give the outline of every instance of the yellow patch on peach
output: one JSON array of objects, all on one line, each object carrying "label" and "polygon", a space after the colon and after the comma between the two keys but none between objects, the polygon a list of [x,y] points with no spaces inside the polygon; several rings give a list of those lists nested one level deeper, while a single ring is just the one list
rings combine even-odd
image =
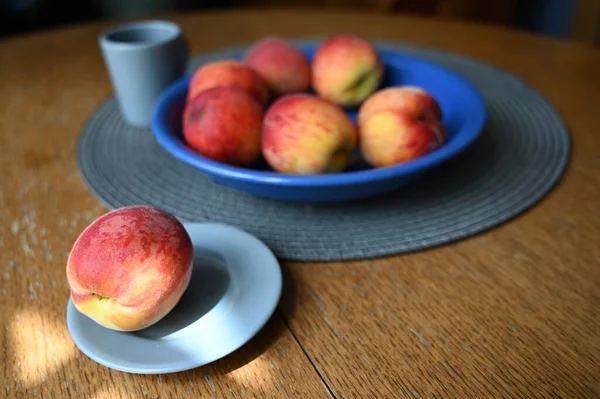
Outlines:
[{"label": "yellow patch on peach", "polygon": [[392,166],[414,160],[434,150],[439,146],[438,135],[438,130],[442,128],[440,122],[426,122],[417,120],[407,113],[400,111],[382,111],[372,115],[361,124],[361,153],[366,161],[373,166],[378,167]]},{"label": "yellow patch on peach", "polygon": [[361,130],[362,137],[360,142],[362,154],[367,162],[381,166],[393,164],[395,148],[405,140],[404,128],[398,126],[392,113],[385,112],[381,112],[364,121]]},{"label": "yellow patch on peach", "polygon": [[384,74],[384,70],[381,60],[377,51],[371,43],[363,38],[351,35],[338,35],[329,38],[318,48],[313,57],[311,68],[312,72],[313,87],[320,96],[328,100],[343,106],[353,106],[359,104],[378,88]]},{"label": "yellow patch on peach", "polygon": [[357,130],[350,119],[339,106],[313,95],[303,94],[294,94],[282,97],[271,106],[265,114],[261,142],[261,147],[265,160],[278,172],[303,175],[340,172],[347,166],[349,154],[357,144]]}]

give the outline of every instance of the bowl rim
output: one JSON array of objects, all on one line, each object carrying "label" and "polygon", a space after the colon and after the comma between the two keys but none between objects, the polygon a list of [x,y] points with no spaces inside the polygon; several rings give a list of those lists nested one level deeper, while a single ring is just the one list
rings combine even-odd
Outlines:
[{"label": "bowl rim", "polygon": [[[458,130],[453,139],[434,151],[414,160],[401,164],[354,171],[345,171],[331,174],[305,175],[284,174],[273,171],[264,171],[225,164],[207,158],[193,151],[179,138],[170,125],[168,116],[173,105],[186,95],[193,72],[188,73],[174,82],[159,96],[152,113],[151,128],[158,143],[174,157],[210,175],[249,183],[296,187],[335,186],[353,185],[397,178],[426,170],[438,165],[459,154],[477,139],[483,130],[488,117],[487,107],[482,96],[472,83],[457,73],[436,63],[418,57],[373,44],[385,56],[400,57],[436,70],[451,77],[460,83],[478,107],[472,114],[473,119],[468,124],[474,128]],[[303,52],[307,50],[306,45],[300,48]],[[308,47],[315,47],[319,44],[313,44]]]}]

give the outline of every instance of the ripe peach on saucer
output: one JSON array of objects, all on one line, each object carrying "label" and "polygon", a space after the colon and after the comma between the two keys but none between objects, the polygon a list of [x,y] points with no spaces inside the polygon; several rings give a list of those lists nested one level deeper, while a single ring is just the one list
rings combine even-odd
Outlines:
[{"label": "ripe peach on saucer", "polygon": [[157,208],[146,206],[128,206],[108,212],[91,223],[77,238],[68,257],[66,272],[73,304],[79,311],[106,328],[123,331],[140,330],[158,322],[172,310],[180,300],[190,281],[193,264],[193,246],[190,238],[183,226],[174,216]]},{"label": "ripe peach on saucer", "polygon": [[340,107],[315,95],[299,93],[284,96],[274,102],[265,113],[262,135],[262,153],[268,164],[275,170],[282,173],[308,175],[340,172],[348,165],[351,152],[357,144],[357,131],[351,120]]},{"label": "ripe peach on saucer", "polygon": [[354,106],[359,104],[375,91],[381,82],[384,73],[384,69],[378,53],[372,44],[363,38],[352,35],[337,35],[326,40],[315,52],[312,62],[313,87],[319,96],[343,106]]},{"label": "ripe peach on saucer", "polygon": [[205,90],[216,87],[234,87],[246,91],[262,105],[267,103],[269,96],[269,90],[267,84],[254,69],[244,63],[234,60],[226,60],[212,61],[201,66],[194,72],[189,84],[187,99],[189,101]]},{"label": "ripe peach on saucer", "polygon": [[284,39],[277,37],[266,37],[258,42],[247,51],[244,58],[244,62],[253,68],[267,83],[274,97],[278,97],[282,95],[306,91],[310,88],[311,80],[311,70],[308,58],[296,47]]}]

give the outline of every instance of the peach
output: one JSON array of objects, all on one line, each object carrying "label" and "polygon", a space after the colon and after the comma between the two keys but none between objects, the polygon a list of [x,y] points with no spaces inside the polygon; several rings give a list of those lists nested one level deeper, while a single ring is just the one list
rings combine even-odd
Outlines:
[{"label": "peach", "polygon": [[128,206],[108,212],[91,223],[77,238],[68,257],[66,271],[73,304],[79,311],[106,328],[122,331],[133,331],[142,329],[156,323],[170,312],[180,300],[190,281],[193,263],[193,247],[189,236],[183,226],[174,216],[157,208],[146,206]]},{"label": "peach", "polygon": [[313,174],[335,173],[344,170],[348,164],[351,151],[356,147],[358,138],[356,129],[351,120],[340,107],[317,96],[303,93],[298,93],[284,96],[275,101],[267,110],[264,118],[261,144],[263,156],[269,165],[275,170],[282,173],[306,175]]},{"label": "peach", "polygon": [[351,35],[337,35],[326,40],[315,52],[312,62],[312,82],[315,92],[322,97],[343,106],[355,106],[359,104],[377,89],[383,77],[384,69],[378,53],[371,43],[363,38]]},{"label": "peach", "polygon": [[306,91],[310,88],[311,80],[311,68],[308,58],[297,48],[287,41],[278,37],[266,37],[258,42],[247,51],[244,58],[244,62],[253,68],[267,83],[274,97],[278,97],[282,95]]},{"label": "peach", "polygon": [[379,90],[366,99],[360,107],[357,120],[359,125],[367,119],[371,115],[382,110],[403,109],[407,110],[412,115],[416,115],[425,120],[442,120],[442,111],[437,101],[431,94],[421,87],[413,86],[393,86]]},{"label": "peach", "polygon": [[442,119],[442,110],[436,99],[424,89],[416,86],[394,86],[377,91],[366,100],[361,106],[357,116],[362,155],[367,162],[376,167],[389,166],[410,161],[427,154],[443,145],[446,139],[446,131]]},{"label": "peach", "polygon": [[427,154],[439,148],[443,143],[445,135],[445,127],[441,121],[433,120],[423,120],[405,110],[390,109],[373,113],[364,119],[360,125],[360,148],[363,158],[371,165],[375,167],[385,167],[399,164],[414,160]]},{"label": "peach", "polygon": [[263,114],[263,109],[253,97],[245,91],[231,87],[216,87],[203,91],[186,104],[183,115],[182,127],[184,138],[191,149],[210,159],[227,164],[239,166],[247,166],[255,162],[260,156],[260,140]]},{"label": "peach", "polygon": [[266,83],[257,72],[249,66],[239,61],[233,60],[220,60],[207,63],[199,67],[193,74],[189,84],[187,99],[189,101],[203,91],[211,88],[223,86],[228,87],[235,87],[247,92],[257,100],[262,105],[266,104],[269,98],[269,90]]}]

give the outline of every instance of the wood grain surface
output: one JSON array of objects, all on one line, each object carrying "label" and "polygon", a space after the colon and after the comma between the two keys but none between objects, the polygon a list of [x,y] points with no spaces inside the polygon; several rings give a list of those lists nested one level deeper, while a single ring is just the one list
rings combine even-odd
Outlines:
[{"label": "wood grain surface", "polygon": [[353,398],[600,398],[600,137],[598,133],[600,94],[600,53],[592,47],[530,36],[502,29],[428,19],[334,12],[244,11],[168,16],[183,25],[195,55],[221,47],[246,42],[274,33],[292,37],[310,37],[350,32],[376,39],[389,39],[429,45],[475,57],[515,72],[548,97],[567,121],[573,136],[573,158],[564,179],[548,197],[523,216],[479,236],[447,246],[407,255],[360,262],[312,263],[284,263],[285,289],[280,307],[266,327],[245,347],[207,367],[170,375],[142,376],[112,371],[89,360],[72,343],[64,320],[69,292],[65,276],[65,259],[75,238],[87,224],[105,211],[88,192],[78,174],[74,149],[83,122],[112,91],[97,47],[96,36],[112,23],[89,24],[0,41],[0,275],[0,360],[4,365],[0,374],[0,396],[11,398],[164,398],[171,397],[246,398],[261,397],[318,398],[322,397]]}]

